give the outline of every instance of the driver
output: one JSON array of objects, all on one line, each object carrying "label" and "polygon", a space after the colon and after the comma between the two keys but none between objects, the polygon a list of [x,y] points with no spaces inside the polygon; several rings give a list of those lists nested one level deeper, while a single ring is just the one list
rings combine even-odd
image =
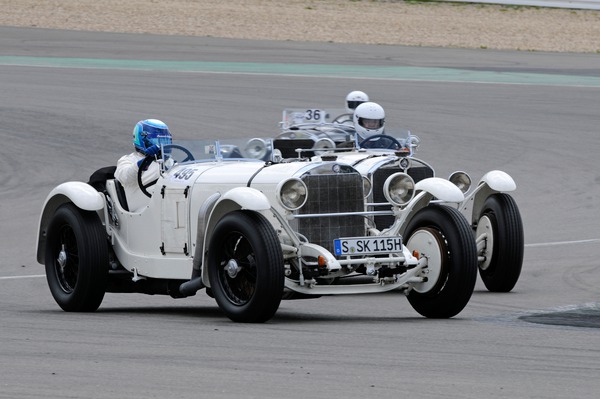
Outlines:
[{"label": "driver", "polygon": [[346,111],[351,114],[355,111],[356,107],[361,104],[370,100],[368,96],[365,92],[359,91],[351,91],[346,97]]},{"label": "driver", "polygon": [[371,136],[383,134],[385,121],[385,113],[383,108],[379,104],[372,102],[365,102],[359,105],[358,105],[354,112],[353,119],[354,128],[361,140],[363,140]]},{"label": "driver", "polygon": [[365,92],[361,91],[353,91],[348,93],[345,100],[346,113],[340,115],[335,118],[334,122],[345,125],[352,125],[352,121],[353,115],[357,106],[361,104],[369,101],[369,97]]},{"label": "driver", "polygon": [[[132,212],[139,212],[148,202],[148,197],[145,196],[139,187],[137,178],[139,167],[147,156],[153,156],[156,158],[160,156],[161,146],[172,143],[172,137],[166,124],[160,120],[154,119],[147,119],[138,122],[133,129],[133,143],[135,151],[127,155],[122,156],[118,161],[115,173],[115,178],[123,185],[129,207]],[[145,185],[158,179],[159,175],[159,166],[157,162],[153,161],[144,172],[142,176],[142,183]]]}]

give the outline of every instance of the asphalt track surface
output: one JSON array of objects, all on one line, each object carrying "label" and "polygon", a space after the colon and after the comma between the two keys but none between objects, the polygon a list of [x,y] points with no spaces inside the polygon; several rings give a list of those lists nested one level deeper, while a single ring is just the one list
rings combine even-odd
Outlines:
[{"label": "asphalt track surface", "polygon": [[[71,32],[31,29],[0,28],[0,127],[1,153],[0,228],[2,255],[0,262],[0,398],[339,398],[391,397],[450,398],[593,398],[600,390],[600,213],[599,131],[600,57],[593,55],[252,41]],[[388,126],[411,130],[423,140],[418,155],[432,163],[441,177],[461,168],[477,179],[493,168],[511,173],[519,186],[514,194],[524,220],[526,244],[523,274],[512,293],[488,293],[479,280],[470,303],[455,319],[430,321],[419,316],[401,295],[348,296],[283,302],[276,316],[266,324],[235,324],[222,315],[213,300],[203,293],[184,300],[136,294],[108,294],[98,312],[91,314],[66,314],[54,303],[35,257],[36,230],[42,202],[53,186],[68,180],[86,180],[95,169],[112,164],[131,148],[130,133],[136,120],[153,117],[166,121],[177,138],[247,137],[274,135],[284,107],[320,106],[341,108],[347,91],[362,89],[386,108]]]}]

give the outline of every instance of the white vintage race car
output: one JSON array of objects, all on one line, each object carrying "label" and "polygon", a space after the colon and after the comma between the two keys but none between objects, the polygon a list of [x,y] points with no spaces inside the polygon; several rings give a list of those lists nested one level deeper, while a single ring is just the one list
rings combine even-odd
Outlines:
[{"label": "white vintage race car", "polygon": [[[414,155],[420,143],[419,138],[407,132],[401,137],[395,134],[385,134],[362,138],[356,135],[352,126],[326,117],[337,113],[319,109],[283,110],[282,132],[274,139],[274,147],[285,156],[294,156],[299,160],[320,161],[324,159],[331,159],[352,166],[372,182],[373,188],[369,198],[370,209],[390,209],[384,190],[387,177],[396,173],[408,173],[417,184],[416,188],[421,194],[417,196],[418,200],[401,207],[392,214],[374,217],[377,228],[382,229],[396,223],[402,225],[396,230],[402,235],[416,212],[432,203],[443,203],[457,209],[464,215],[471,227],[477,244],[479,272],[487,289],[496,292],[510,292],[519,279],[523,262],[524,238],[521,216],[516,203],[509,193],[517,189],[514,180],[507,173],[497,170],[487,172],[473,188],[468,174],[462,171],[454,173],[448,180],[458,186],[465,195],[461,200],[449,200],[439,195],[431,185],[435,178],[435,186],[443,186],[442,179],[437,179],[432,166]],[[321,117],[315,121],[312,116],[316,114]]]},{"label": "white vintage race car", "polygon": [[[379,293],[394,290],[405,294],[413,308],[424,317],[443,318],[455,316],[467,305],[474,288],[477,272],[477,250],[470,226],[455,207],[436,205],[424,207],[414,214],[407,223],[401,222],[401,208],[421,199],[422,192],[461,202],[464,194],[453,184],[435,181],[419,187],[407,173],[392,173],[385,179],[383,191],[390,202],[386,211],[372,211],[367,204],[373,183],[355,168],[338,161],[288,162],[251,159],[246,154],[248,143],[236,145],[219,142],[178,142],[162,149],[170,155],[158,159],[162,173],[151,187],[141,186],[143,171],[138,176],[139,184],[150,197],[146,208],[138,212],[129,212],[122,186],[113,178],[114,167],[99,169],[87,182],[66,182],[53,189],[46,199],[41,214],[38,233],[37,260],[45,266],[49,288],[58,305],[66,311],[95,311],[100,305],[106,292],[165,294],[176,298],[189,297],[204,287],[230,319],[241,322],[265,322],[275,314],[282,299],[313,298],[325,295]],[[382,230],[376,226],[375,216],[391,213],[397,215],[397,221]],[[156,161],[150,156],[144,162]]]},{"label": "white vintage race car", "polygon": [[[330,110],[316,108],[312,109],[284,109],[281,122],[279,124],[281,131],[274,139],[274,145],[283,158],[309,157],[320,153],[324,150],[333,149],[337,147],[347,147],[352,145],[355,139],[355,131],[352,121],[352,115],[343,110],[334,109]],[[303,149],[302,153],[296,152],[299,148]]]}]

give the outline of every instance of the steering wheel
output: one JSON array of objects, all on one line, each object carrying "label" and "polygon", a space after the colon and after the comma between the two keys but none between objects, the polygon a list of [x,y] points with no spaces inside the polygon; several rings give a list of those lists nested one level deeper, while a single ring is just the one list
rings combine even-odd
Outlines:
[{"label": "steering wheel", "polygon": [[398,140],[391,136],[383,134],[379,134],[368,137],[359,144],[360,148],[381,149],[397,149],[403,147]]},{"label": "steering wheel", "polygon": [[[148,192],[148,188],[156,183],[159,179],[156,179],[144,185],[142,181],[142,176],[145,170],[147,170],[151,163],[155,160],[155,156],[149,155],[144,158],[138,169],[137,178],[138,185],[143,194],[150,198],[152,194]],[[170,149],[168,150],[175,149],[182,151],[186,156],[181,162],[193,161],[194,157],[192,153],[186,148],[180,145],[174,144],[167,144],[163,146],[163,150]]]},{"label": "steering wheel", "polygon": [[353,114],[349,113],[345,113],[347,114],[342,114],[336,117],[332,122],[333,123],[337,123],[342,124],[350,122],[354,121],[353,120]]},{"label": "steering wheel", "polygon": [[[185,158],[181,161],[176,159],[171,154],[170,156],[178,162],[182,163],[183,162],[193,161],[195,159],[192,153],[186,148],[180,145],[176,144],[166,144],[164,145],[163,146],[163,150],[169,150],[176,149],[181,151],[185,154]],[[171,151],[166,152],[170,154]]]},{"label": "steering wheel", "polygon": [[137,175],[137,179],[138,185],[143,194],[150,198],[152,193],[149,193],[147,189],[158,181],[158,178],[144,185],[142,181],[142,176],[145,170],[147,170],[150,165],[155,159],[155,155],[147,155],[139,166]]}]

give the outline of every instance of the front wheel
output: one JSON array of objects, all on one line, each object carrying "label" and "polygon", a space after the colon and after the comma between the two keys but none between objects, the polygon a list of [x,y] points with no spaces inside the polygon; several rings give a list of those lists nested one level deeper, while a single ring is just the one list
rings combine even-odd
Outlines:
[{"label": "front wheel", "polygon": [[51,293],[58,304],[64,311],[79,312],[92,312],[98,309],[104,297],[108,278],[108,246],[105,230],[96,213],[82,210],[70,203],[61,206],[57,209],[48,226],[45,256],[45,265],[47,280]]},{"label": "front wheel", "polygon": [[264,322],[272,318],[278,308],[283,295],[284,281],[283,253],[277,234],[266,218],[258,213],[246,211],[234,211],[224,216],[216,225],[209,244],[207,264],[212,293],[220,308],[231,320],[239,322]]},{"label": "front wheel", "polygon": [[513,198],[506,194],[493,194],[486,199],[477,226],[475,235],[480,245],[480,251],[481,259],[479,263],[479,272],[486,288],[493,292],[511,292],[519,278],[522,267],[524,251],[524,237],[522,221],[519,210]]},{"label": "front wheel", "polygon": [[414,284],[408,296],[408,300],[415,310],[422,315],[429,318],[450,318],[461,312],[468,302],[474,289],[477,275],[477,252],[474,238],[467,220],[455,209],[447,206],[431,205],[420,210],[410,221],[405,231],[406,243],[407,248],[412,251],[418,251],[420,255],[427,258],[427,281],[420,283]]}]

